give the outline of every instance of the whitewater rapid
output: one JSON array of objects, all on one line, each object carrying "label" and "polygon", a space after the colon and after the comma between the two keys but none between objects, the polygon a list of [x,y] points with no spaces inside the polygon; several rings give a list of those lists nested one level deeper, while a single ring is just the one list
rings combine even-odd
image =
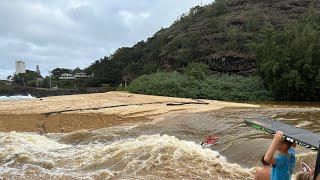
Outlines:
[{"label": "whitewater rapid", "polygon": [[[9,179],[103,179],[201,179],[252,179],[252,170],[240,167],[239,165],[228,163],[225,157],[221,156],[219,153],[208,148],[203,149],[200,145],[190,141],[180,140],[172,136],[166,135],[143,135],[136,138],[127,138],[123,139],[114,137],[116,132],[113,128],[95,131],[82,131],[66,134],[50,134],[43,136],[31,133],[19,133],[15,132],[5,133],[0,133],[0,178]],[[79,141],[79,136],[84,136],[83,141]]]},{"label": "whitewater rapid", "polygon": [[0,96],[0,101],[4,101],[15,100],[24,100],[36,98],[30,95],[25,96],[23,95],[18,95],[16,96]]}]

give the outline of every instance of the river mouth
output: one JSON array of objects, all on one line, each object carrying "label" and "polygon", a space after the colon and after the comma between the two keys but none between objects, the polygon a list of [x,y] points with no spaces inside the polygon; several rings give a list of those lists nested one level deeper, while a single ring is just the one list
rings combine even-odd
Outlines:
[{"label": "river mouth", "polygon": [[[316,133],[320,132],[319,122],[320,112],[318,107],[276,106],[263,105],[259,108],[226,108],[207,112],[173,113],[167,116],[160,121],[147,121],[140,117],[128,124],[114,124],[106,127],[101,126],[87,130],[76,130],[72,132],[57,132],[41,135],[34,133],[4,132],[0,133],[0,177],[6,179],[20,179],[24,178],[35,179],[41,179],[45,178],[52,179],[252,179],[254,171],[252,167],[261,166],[260,159],[271,143],[273,136],[251,128],[245,125],[242,121],[259,117],[270,117],[288,124],[309,130]],[[302,147],[297,147],[297,163],[305,162],[313,168],[316,153]],[[207,133],[213,133],[220,138],[214,145],[209,148],[204,149],[199,145]],[[80,114],[84,120],[90,118]],[[55,117],[66,118],[62,115]]]},{"label": "river mouth", "polygon": [[[261,157],[265,154],[272,141],[273,136],[269,134],[250,128],[243,123],[244,120],[253,119],[257,117],[269,117],[276,120],[317,133],[320,133],[320,112],[318,108],[299,108],[276,107],[278,108],[226,108],[212,112],[179,115],[169,118],[172,120],[160,123],[164,133],[186,140],[190,139],[196,143],[200,143],[204,137],[203,134],[214,133],[221,138],[211,149],[216,150],[228,159],[228,162],[237,163],[244,167],[248,167],[259,166]],[[298,158],[299,161],[305,161],[313,167],[316,153],[302,147],[297,147],[297,152],[300,153],[303,158]]]}]

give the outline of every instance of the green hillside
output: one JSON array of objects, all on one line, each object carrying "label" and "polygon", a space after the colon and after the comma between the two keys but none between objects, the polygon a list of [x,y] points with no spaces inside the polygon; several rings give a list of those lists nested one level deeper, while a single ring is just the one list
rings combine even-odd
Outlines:
[{"label": "green hillside", "polygon": [[[269,35],[264,32],[269,29],[273,30],[269,36],[274,37],[282,33],[293,38],[283,39],[283,42],[274,42],[276,47],[281,47],[285,45],[291,46],[296,39],[301,39],[305,31],[303,23],[305,18],[310,21],[306,23],[316,22],[310,25],[311,30],[306,33],[315,31],[313,38],[319,37],[319,16],[320,2],[307,0],[216,0],[216,2],[202,7],[198,6],[191,8],[189,12],[180,16],[170,27],[161,29],[145,41],[139,42],[132,47],[125,47],[118,49],[113,55],[99,59],[85,70],[89,73],[94,73],[95,77],[93,82],[97,85],[106,84],[118,85],[124,81],[130,82],[139,76],[154,73],[160,71],[175,71],[182,72],[188,64],[192,62],[207,64],[211,74],[228,74],[247,75],[259,74],[262,78],[266,87],[270,90],[283,82],[274,80],[277,76],[282,77],[282,72],[274,73],[272,69],[275,64],[268,66],[265,59],[272,52],[263,54],[261,47],[268,48],[265,44],[258,43],[269,43],[264,41]],[[317,75],[318,64],[313,61],[318,57],[319,52],[314,49],[320,44],[319,40],[315,40],[310,51],[311,56],[310,66],[315,67],[308,72],[311,78],[320,78],[320,70]],[[298,92],[290,93],[290,97],[283,94],[289,91],[281,92],[273,92],[282,99],[291,99],[299,93],[302,94],[295,100],[304,100],[307,86],[306,84],[304,89],[293,90]],[[300,73],[301,64],[294,67],[288,67],[286,74],[291,73],[292,68]],[[292,52],[280,57],[286,59],[291,58],[290,63],[295,63]],[[315,86],[313,93],[319,92],[318,84],[309,83],[308,86]],[[299,79],[295,82],[291,83],[292,88],[297,86]],[[292,78],[298,78],[303,79],[300,81],[308,80],[301,77],[296,76]],[[287,48],[286,53],[295,49],[293,48]],[[311,97],[306,99],[314,100],[318,98]],[[295,29],[297,24],[301,29]],[[288,27],[292,27],[289,34]],[[278,57],[279,54],[272,54]],[[285,85],[289,87],[290,83]]]}]

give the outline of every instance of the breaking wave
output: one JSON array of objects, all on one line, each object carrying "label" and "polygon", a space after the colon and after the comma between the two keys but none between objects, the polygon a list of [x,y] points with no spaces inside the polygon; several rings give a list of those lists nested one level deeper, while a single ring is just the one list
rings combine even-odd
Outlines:
[{"label": "breaking wave", "polygon": [[[46,178],[51,179],[253,179],[253,170],[240,167],[239,165],[228,163],[226,159],[217,152],[210,149],[204,149],[199,145],[193,142],[180,140],[173,136],[163,135],[143,135],[136,138],[129,138],[116,140],[109,137],[110,141],[92,141],[89,143],[76,143],[72,142],[70,137],[84,135],[85,139],[94,137],[98,139],[99,131],[95,132],[94,136],[88,132],[79,131],[79,132],[67,134],[54,134],[43,136],[37,134],[12,132],[8,133],[0,133],[0,178],[9,179],[18,179],[22,178],[31,179],[42,179]],[[100,136],[106,136],[102,132]],[[103,139],[108,139],[108,137],[103,137]]]},{"label": "breaking wave", "polygon": [[36,98],[30,95],[26,96],[20,95],[16,95],[18,96],[0,96],[0,101],[16,100],[31,99]]}]

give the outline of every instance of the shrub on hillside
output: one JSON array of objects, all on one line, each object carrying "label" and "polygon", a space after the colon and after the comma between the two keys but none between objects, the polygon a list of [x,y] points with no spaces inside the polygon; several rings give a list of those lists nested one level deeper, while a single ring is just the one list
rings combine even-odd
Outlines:
[{"label": "shrub on hillside", "polygon": [[152,95],[168,96],[190,98],[205,99],[228,100],[238,101],[242,100],[257,101],[268,100],[272,100],[272,96],[270,92],[266,90],[260,81],[259,77],[245,77],[233,75],[215,75],[207,76],[204,80],[199,80],[192,76],[184,75],[177,72],[159,72],[154,74],[148,75],[144,75],[138,78],[132,82],[128,88],[129,92]]}]

